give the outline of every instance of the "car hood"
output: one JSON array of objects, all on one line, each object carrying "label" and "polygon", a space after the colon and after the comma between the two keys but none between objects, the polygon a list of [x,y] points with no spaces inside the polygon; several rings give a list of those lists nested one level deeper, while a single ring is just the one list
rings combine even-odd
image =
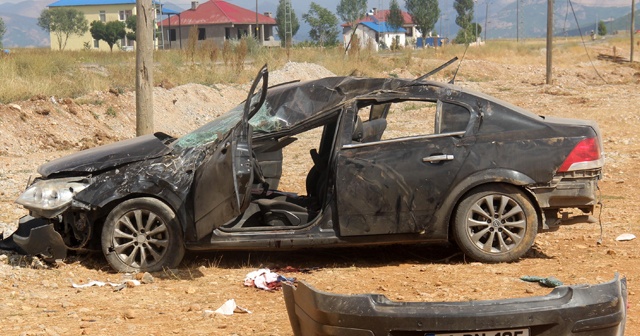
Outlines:
[{"label": "car hood", "polygon": [[85,150],[66,156],[59,158],[42,165],[38,168],[38,172],[41,176],[46,178],[52,175],[63,174],[76,175],[86,173],[92,173],[106,170],[129,163],[155,158],[166,155],[172,149],[165,144],[173,138],[163,133],[157,133],[143,136]]}]

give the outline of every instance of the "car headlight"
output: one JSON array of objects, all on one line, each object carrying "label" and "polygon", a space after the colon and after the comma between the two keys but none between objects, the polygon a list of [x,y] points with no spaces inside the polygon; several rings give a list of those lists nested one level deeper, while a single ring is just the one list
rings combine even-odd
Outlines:
[{"label": "car headlight", "polygon": [[41,180],[36,182],[28,187],[15,202],[22,205],[26,208],[44,217],[51,218],[63,212],[69,205],[75,195],[86,188],[90,184],[81,182],[77,178],[63,178],[65,179]]}]

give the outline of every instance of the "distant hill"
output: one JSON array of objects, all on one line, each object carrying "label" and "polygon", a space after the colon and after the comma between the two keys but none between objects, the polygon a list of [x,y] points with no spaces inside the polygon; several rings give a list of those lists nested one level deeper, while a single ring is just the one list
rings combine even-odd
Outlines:
[{"label": "distant hill", "polygon": [[49,47],[49,33],[37,26],[37,19],[40,15],[41,11],[49,4],[53,2],[52,0],[31,0],[17,3],[6,3],[0,4],[0,15],[5,23],[6,31],[3,40],[3,45],[6,48],[21,47]]},{"label": "distant hill", "polygon": [[0,15],[5,23],[6,31],[3,40],[3,45],[5,48],[26,47],[49,47],[49,34],[37,26],[37,19],[11,13],[7,14],[0,11]]},{"label": "distant hill", "polygon": [[[525,0],[520,2],[520,38],[537,38],[546,36],[547,0]],[[517,30],[517,3],[509,3],[493,14],[489,14],[487,38],[516,38]],[[618,18],[629,13],[629,7],[603,6],[586,6],[573,2],[573,9],[583,32],[587,29],[592,30],[597,21],[612,18]],[[572,10],[567,1],[555,1],[554,8],[554,35],[558,36],[569,35],[577,35],[577,25]],[[484,27],[484,15],[479,22]]]},{"label": "distant hill", "polygon": [[56,1],[57,0],[30,0],[16,3],[6,3],[0,4],[0,12],[9,13],[13,13],[18,14],[25,17],[36,18],[40,16],[42,10],[46,8],[46,6]]},{"label": "distant hill", "polygon": [[[613,34],[618,31],[624,31],[628,32],[630,28],[631,20],[631,14],[629,11],[627,14],[621,17],[615,18],[604,18],[600,19],[603,20],[607,29],[607,34],[609,35]],[[592,30],[596,30],[596,24],[595,23],[582,27],[581,25],[581,30],[583,35],[587,34]],[[640,11],[637,10],[635,19],[636,23],[636,31],[640,26]],[[568,32],[568,36],[575,36],[579,35],[578,29],[575,29]]]}]

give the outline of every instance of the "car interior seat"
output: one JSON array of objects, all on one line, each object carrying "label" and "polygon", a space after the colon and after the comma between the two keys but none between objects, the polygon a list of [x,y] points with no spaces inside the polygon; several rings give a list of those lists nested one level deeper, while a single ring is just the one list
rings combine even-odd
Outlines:
[{"label": "car interior seat", "polygon": [[370,120],[362,123],[362,134],[360,142],[366,143],[367,142],[371,142],[380,141],[385,130],[387,126],[387,121],[383,117],[378,119]]}]

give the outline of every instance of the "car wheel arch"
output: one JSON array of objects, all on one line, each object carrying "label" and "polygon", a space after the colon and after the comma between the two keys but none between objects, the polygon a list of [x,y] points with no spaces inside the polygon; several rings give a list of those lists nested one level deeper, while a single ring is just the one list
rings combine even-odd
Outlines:
[{"label": "car wheel arch", "polygon": [[545,222],[545,217],[544,212],[540,207],[535,193],[525,186],[511,183],[503,182],[505,181],[498,182],[492,181],[494,182],[489,182],[478,184],[467,190],[458,197],[452,207],[447,220],[449,224],[449,234],[451,233],[452,227],[453,217],[452,215],[456,210],[461,202],[467,195],[472,194],[475,190],[486,187],[490,185],[504,185],[513,186],[519,189],[527,198],[531,203],[538,217],[538,231],[544,226],[541,224]]},{"label": "car wheel arch", "polygon": [[505,184],[515,186],[522,190],[532,203],[538,215],[538,228],[545,220],[544,213],[541,209],[535,195],[527,186],[536,183],[532,178],[520,172],[507,169],[493,169],[489,170],[484,170],[476,172],[468,176],[458,183],[453,187],[444,201],[442,206],[435,216],[448,226],[447,230],[450,238],[451,228],[451,221],[454,219],[452,215],[460,202],[468,193],[477,188],[490,184]]},{"label": "car wheel arch", "polygon": [[[185,241],[188,241],[187,237],[189,217],[183,206],[184,201],[179,196],[165,190],[162,195],[139,192],[135,192],[122,197],[118,197],[122,195],[113,195],[98,202],[95,207],[99,209],[97,218],[102,218],[100,225],[102,227],[104,221],[111,211],[120,204],[131,199],[142,198],[154,198],[166,204],[175,214],[181,229]],[[100,231],[93,231],[96,232],[101,232],[102,228],[95,228]]]}]

